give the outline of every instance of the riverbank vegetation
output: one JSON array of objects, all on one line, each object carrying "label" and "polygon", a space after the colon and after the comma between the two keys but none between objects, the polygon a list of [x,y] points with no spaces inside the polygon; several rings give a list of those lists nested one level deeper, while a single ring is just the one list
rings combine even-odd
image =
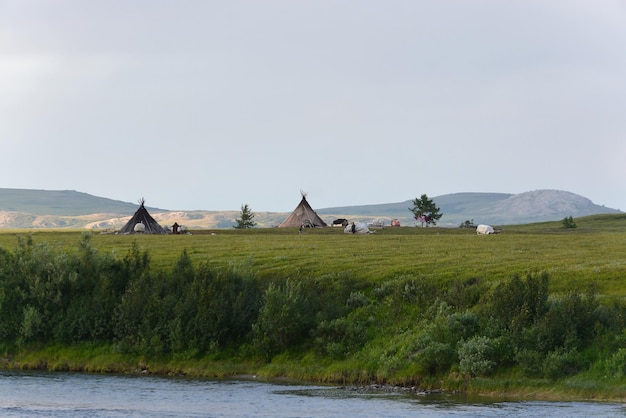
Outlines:
[{"label": "riverbank vegetation", "polygon": [[252,374],[269,378],[282,377],[338,384],[368,384],[374,382],[518,396],[622,399],[626,372],[626,259],[622,256],[626,242],[626,215],[603,215],[576,219],[576,229],[563,229],[560,222],[505,227],[500,235],[480,236],[464,228],[385,228],[360,237],[331,228],[307,230],[262,229],[195,231],[190,235],[127,236],[65,231],[8,231],[0,234],[0,367],[103,372],[182,374],[211,377]]}]

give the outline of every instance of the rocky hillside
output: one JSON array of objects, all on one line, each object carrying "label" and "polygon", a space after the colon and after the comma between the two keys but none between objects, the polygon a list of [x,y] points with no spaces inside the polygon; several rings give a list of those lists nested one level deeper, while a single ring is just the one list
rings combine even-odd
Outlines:
[{"label": "rocky hillside", "polygon": [[598,214],[620,213],[620,211],[595,204],[589,199],[566,191],[554,190],[537,190],[516,194],[487,194],[465,193],[448,195],[434,198],[444,214],[442,221],[448,224],[458,225],[465,220],[474,220],[475,224],[482,223],[497,225],[530,223],[559,220],[569,216],[576,217]]},{"label": "rocky hillside", "polygon": [[513,195],[485,209],[484,216],[496,220],[492,223],[505,224],[538,222],[545,220],[558,220],[568,216],[578,217],[595,214],[610,213],[618,213],[620,211],[593,204],[589,199],[572,193],[556,190],[540,190]]},{"label": "rocky hillside", "polygon": [[[121,228],[138,208],[138,204],[118,201],[73,191],[55,191],[12,189],[0,189],[0,228],[80,228],[106,230],[115,230]],[[467,220],[494,225],[517,224],[556,220],[571,216],[575,218],[592,214],[617,213],[621,211],[596,205],[588,199],[570,192],[555,190],[538,190],[519,194],[485,193],[458,193],[431,197],[444,214],[439,223],[440,226],[455,227]],[[398,219],[403,226],[411,226],[415,224],[408,209],[412,205],[411,200],[395,203],[317,209],[312,199],[310,204],[329,225],[336,218],[347,218],[353,221],[389,225],[392,219]],[[146,207],[152,216],[162,225],[167,227],[176,222],[190,229],[231,228],[239,215],[239,211],[172,211]],[[278,226],[290,213],[255,212],[255,220],[260,228]]]},{"label": "rocky hillside", "polygon": [[[484,223],[494,225],[518,224],[559,220],[569,216],[578,217],[595,214],[614,213],[621,211],[594,204],[590,199],[569,192],[557,190],[539,190],[516,194],[488,193],[457,193],[431,197],[443,215],[439,222],[439,226],[454,227],[468,220],[472,221],[476,224]],[[402,225],[413,225],[414,221],[411,217],[408,208],[412,206],[412,200],[390,204],[334,208],[317,210],[318,214],[344,213],[371,217],[387,215],[399,219]]]}]

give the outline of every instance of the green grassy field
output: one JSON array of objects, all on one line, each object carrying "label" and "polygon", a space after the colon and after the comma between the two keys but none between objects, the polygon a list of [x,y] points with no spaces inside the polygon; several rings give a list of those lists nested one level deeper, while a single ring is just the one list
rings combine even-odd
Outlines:
[{"label": "green grassy field", "polygon": [[[99,252],[124,255],[134,243],[148,252],[155,268],[170,268],[185,249],[194,263],[204,263],[217,268],[236,266],[244,267],[263,277],[304,277],[345,271],[365,281],[373,283],[405,275],[411,275],[442,280],[477,278],[488,281],[497,281],[515,274],[545,271],[550,274],[552,291],[557,292],[593,283],[601,296],[621,298],[626,297],[626,215],[600,215],[577,219],[576,229],[562,229],[560,222],[552,222],[504,227],[499,235],[477,236],[473,230],[461,229],[407,227],[376,229],[370,235],[347,235],[339,228],[310,229],[300,234],[295,229],[254,229],[244,230],[226,229],[193,231],[191,235],[118,235],[93,233],[92,244]],[[0,232],[0,247],[11,248],[17,244],[17,235],[31,235],[35,243],[44,242],[73,249],[85,232],[74,230],[8,230]]]},{"label": "green grassy field", "polygon": [[[316,319],[294,345],[285,345],[265,360],[254,349],[255,340],[245,337],[243,346],[206,349],[199,354],[171,349],[166,356],[148,358],[137,348],[122,354],[116,344],[47,347],[42,351],[23,351],[20,358],[23,365],[39,365],[44,355],[46,364],[60,370],[125,371],[129,365],[152,361],[151,371],[168,373],[174,370],[188,374],[211,376],[251,372],[269,377],[288,376],[296,379],[335,382],[357,382],[378,381],[458,388],[486,393],[513,390],[523,396],[621,399],[626,375],[626,351],[620,348],[626,339],[611,327],[618,319],[607,320],[602,332],[592,336],[579,329],[574,339],[554,342],[555,349],[541,349],[541,335],[561,336],[553,324],[569,324],[567,317],[588,306],[583,294],[592,284],[598,301],[609,306],[623,306],[626,295],[626,215],[600,215],[576,219],[577,228],[563,230],[561,222],[503,226],[500,234],[478,237],[474,230],[408,227],[376,229],[369,235],[344,234],[340,227],[298,231],[294,229],[194,230],[191,235],[119,235],[91,232],[90,245],[99,254],[122,258],[135,246],[149,254],[151,271],[172,272],[184,252],[195,266],[203,265],[214,271],[241,272],[263,284],[282,283],[285,287],[275,293],[290,299],[289,281],[304,284],[324,297],[321,302],[341,300],[342,314],[319,310],[327,319]],[[489,328],[488,312],[497,300],[458,294],[477,290],[488,293],[515,276],[526,276],[546,272],[549,276],[548,316],[526,324],[511,340],[532,348],[536,360],[508,355],[502,343],[508,336]],[[460,379],[456,349],[474,335],[490,335],[489,344],[501,351],[495,356],[503,365],[488,378]],[[0,248],[9,251],[18,247],[18,240],[31,237],[35,244],[44,244],[76,253],[85,232],[78,230],[8,230],[0,232]],[[619,307],[605,313],[606,318],[620,318]],[[588,318],[602,318],[603,311],[594,307]],[[551,357],[564,368],[556,370],[549,369]],[[153,295],[164,298],[156,306],[169,300],[167,290]],[[454,330],[455,324],[464,324],[466,337]],[[356,293],[339,283],[345,277]],[[261,308],[259,317],[274,318]],[[436,362],[443,358],[445,365],[438,369]],[[176,281],[175,273],[162,279]],[[433,360],[419,356],[431,352]],[[174,326],[174,316],[164,326]],[[162,347],[148,342],[146,348]],[[162,310],[164,316],[176,311]],[[536,364],[544,369],[530,370]]]}]

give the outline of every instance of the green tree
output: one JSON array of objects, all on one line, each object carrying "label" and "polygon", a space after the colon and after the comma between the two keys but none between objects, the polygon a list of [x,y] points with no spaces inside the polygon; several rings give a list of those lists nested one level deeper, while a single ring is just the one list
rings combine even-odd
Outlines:
[{"label": "green tree", "polygon": [[422,224],[423,228],[425,224],[428,225],[436,225],[436,223],[440,218],[444,214],[440,213],[440,208],[437,207],[432,199],[429,199],[426,194],[422,194],[420,198],[417,198],[412,201],[413,205],[414,206],[408,209],[414,214],[414,219]]},{"label": "green tree", "polygon": [[240,218],[236,220],[237,225],[232,226],[236,229],[244,229],[253,228],[256,226],[256,222],[253,221],[255,215],[251,210],[247,204],[241,206]]},{"label": "green tree", "polygon": [[562,221],[563,228],[565,229],[576,228],[577,226],[572,216],[568,216],[570,217],[565,217]]}]

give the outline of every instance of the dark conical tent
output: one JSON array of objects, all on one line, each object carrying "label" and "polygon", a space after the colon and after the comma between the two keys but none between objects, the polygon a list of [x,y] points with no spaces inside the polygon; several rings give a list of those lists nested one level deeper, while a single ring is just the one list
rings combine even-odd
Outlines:
[{"label": "dark conical tent", "polygon": [[159,225],[153,217],[149,214],[144,205],[145,201],[143,198],[139,201],[140,207],[122,229],[117,233],[124,234],[144,233],[147,234],[164,234],[168,232],[166,229]]},{"label": "dark conical tent", "polygon": [[302,200],[289,217],[288,217],[277,227],[293,227],[298,228],[302,226],[307,227],[326,227],[327,225],[310,206],[306,199],[306,193],[301,192],[302,196]]}]

